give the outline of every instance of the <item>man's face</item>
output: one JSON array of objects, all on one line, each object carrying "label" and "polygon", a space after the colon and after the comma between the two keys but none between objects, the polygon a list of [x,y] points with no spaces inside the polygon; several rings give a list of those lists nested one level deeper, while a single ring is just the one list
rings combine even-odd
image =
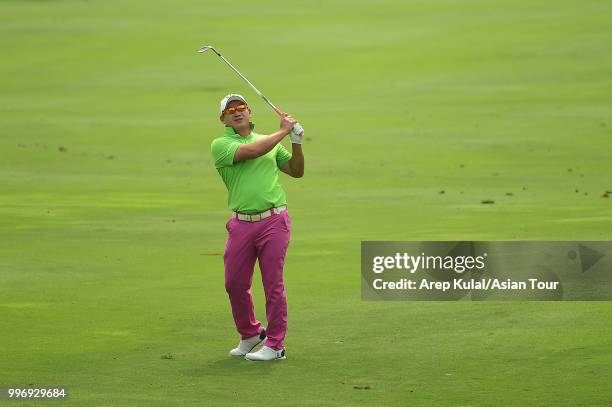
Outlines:
[{"label": "man's face", "polygon": [[234,128],[240,128],[249,125],[251,117],[251,111],[248,107],[241,112],[235,109],[232,109],[242,105],[247,105],[240,101],[231,101],[227,106],[222,115],[220,119],[224,124]]}]

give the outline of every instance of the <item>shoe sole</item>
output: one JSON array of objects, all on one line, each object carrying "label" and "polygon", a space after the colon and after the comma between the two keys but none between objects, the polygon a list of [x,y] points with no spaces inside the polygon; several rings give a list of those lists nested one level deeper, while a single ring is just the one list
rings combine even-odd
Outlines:
[{"label": "shoe sole", "polygon": [[267,362],[281,360],[285,360],[286,358],[286,356],[283,356],[278,358],[266,360],[254,359],[249,359],[245,357],[244,359],[247,360],[257,362]]}]

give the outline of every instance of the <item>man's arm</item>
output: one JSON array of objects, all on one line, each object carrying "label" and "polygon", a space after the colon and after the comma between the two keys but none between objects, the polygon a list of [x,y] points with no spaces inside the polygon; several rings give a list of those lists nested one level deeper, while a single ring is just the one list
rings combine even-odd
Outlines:
[{"label": "man's arm", "polygon": [[269,152],[289,133],[296,122],[291,116],[286,116],[281,119],[280,129],[276,132],[266,137],[260,139],[252,143],[245,144],[241,144],[236,151],[233,161],[238,162],[259,157]]},{"label": "man's arm", "polygon": [[234,162],[238,162],[256,158],[266,154],[274,148],[274,147],[289,133],[283,130],[279,130],[279,131],[258,140],[252,143],[242,144],[238,147],[234,156]]},{"label": "man's arm", "polygon": [[292,144],[292,155],[291,159],[280,168],[283,172],[295,178],[301,178],[304,174],[304,158],[301,144]]}]

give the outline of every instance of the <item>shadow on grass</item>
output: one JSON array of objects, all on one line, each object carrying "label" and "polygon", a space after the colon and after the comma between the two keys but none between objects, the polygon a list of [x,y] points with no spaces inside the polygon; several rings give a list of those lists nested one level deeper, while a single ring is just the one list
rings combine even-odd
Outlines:
[{"label": "shadow on grass", "polygon": [[222,359],[214,360],[203,366],[186,369],[182,372],[187,376],[197,377],[210,376],[235,376],[236,374],[245,375],[259,375],[263,372],[271,372],[283,366],[287,361],[257,362],[249,361],[239,357],[228,357]]}]

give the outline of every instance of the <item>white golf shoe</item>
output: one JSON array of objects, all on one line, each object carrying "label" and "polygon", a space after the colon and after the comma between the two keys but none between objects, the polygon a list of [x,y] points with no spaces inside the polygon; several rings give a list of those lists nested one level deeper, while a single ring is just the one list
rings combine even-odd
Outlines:
[{"label": "white golf shoe", "polygon": [[260,334],[256,336],[239,341],[238,347],[233,349],[228,353],[232,356],[244,356],[253,351],[257,346],[263,342],[266,337],[266,333],[263,329]]},{"label": "white golf shoe", "polygon": [[286,359],[285,353],[285,349],[279,350],[275,350],[271,348],[264,345],[258,351],[246,354],[245,359],[253,361],[268,361]]}]

